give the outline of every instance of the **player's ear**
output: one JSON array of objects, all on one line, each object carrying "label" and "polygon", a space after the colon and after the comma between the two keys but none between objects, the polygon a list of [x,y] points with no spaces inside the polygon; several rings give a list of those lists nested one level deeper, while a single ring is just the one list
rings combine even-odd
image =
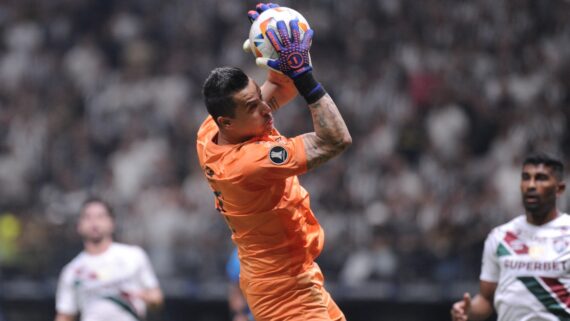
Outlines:
[{"label": "player's ear", "polygon": [[219,126],[225,129],[227,129],[232,126],[232,122],[231,118],[222,116],[219,116],[217,119],[217,124],[218,122]]},{"label": "player's ear", "polygon": [[565,182],[561,181],[558,183],[557,194],[557,195],[561,195],[565,190],[566,189],[566,185]]}]

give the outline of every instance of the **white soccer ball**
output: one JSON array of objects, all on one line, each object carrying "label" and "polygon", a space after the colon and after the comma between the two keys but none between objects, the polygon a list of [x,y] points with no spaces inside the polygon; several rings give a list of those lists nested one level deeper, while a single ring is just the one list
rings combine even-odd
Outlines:
[{"label": "white soccer ball", "polygon": [[291,32],[289,24],[290,20],[298,19],[299,21],[300,39],[302,40],[305,33],[310,27],[306,19],[297,11],[287,7],[276,7],[264,11],[254,22],[251,26],[249,34],[249,39],[250,49],[256,57],[260,57],[272,59],[277,59],[278,55],[268,39],[266,38],[265,33],[267,30],[271,29],[275,30],[276,34],[279,36],[276,25],[277,21],[284,21],[287,27],[289,36],[291,37]]}]

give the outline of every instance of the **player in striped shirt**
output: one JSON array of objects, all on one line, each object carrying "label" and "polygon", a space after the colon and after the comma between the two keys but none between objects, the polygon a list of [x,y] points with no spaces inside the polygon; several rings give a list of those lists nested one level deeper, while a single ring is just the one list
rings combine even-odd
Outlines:
[{"label": "player in striped shirt", "polygon": [[55,321],[73,321],[79,314],[82,321],[139,321],[144,319],[148,307],[156,308],[163,304],[163,295],[156,277],[146,253],[139,247],[114,242],[112,236],[114,229],[114,218],[111,207],[101,199],[92,198],[85,201],[81,209],[77,229],[84,242],[84,250],[63,268],[59,280],[56,296],[56,309],[57,313]]},{"label": "player in striped shirt", "polygon": [[485,243],[480,278],[480,292],[472,299],[466,292],[462,300],[455,303],[451,309],[452,321],[474,320],[485,320],[496,310],[499,321],[550,320],[570,320],[570,295],[568,291],[570,287],[570,216],[557,209],[557,199],[565,190],[563,175],[564,166],[560,160],[546,154],[536,154],[527,157],[523,163],[520,186],[525,213],[507,223],[497,227],[490,232]]}]

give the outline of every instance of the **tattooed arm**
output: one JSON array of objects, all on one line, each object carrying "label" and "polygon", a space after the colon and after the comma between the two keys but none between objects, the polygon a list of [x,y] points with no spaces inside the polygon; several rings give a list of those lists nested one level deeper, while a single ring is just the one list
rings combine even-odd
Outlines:
[{"label": "tattooed arm", "polygon": [[336,105],[329,95],[327,94],[315,102],[309,105],[315,132],[307,133],[302,136],[305,146],[308,171],[324,163],[342,152],[352,143],[352,139],[345,123]]},{"label": "tattooed arm", "polygon": [[269,71],[267,80],[265,82],[261,87],[261,91],[262,95],[264,101],[268,103],[273,112],[275,111],[296,97],[297,91],[292,80],[288,77],[282,74],[278,73],[274,71]]}]

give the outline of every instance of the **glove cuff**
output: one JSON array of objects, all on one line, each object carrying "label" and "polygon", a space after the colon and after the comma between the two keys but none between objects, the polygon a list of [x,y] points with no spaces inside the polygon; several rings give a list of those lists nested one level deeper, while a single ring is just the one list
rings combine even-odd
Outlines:
[{"label": "glove cuff", "polygon": [[308,71],[297,77],[293,79],[296,88],[301,96],[303,96],[307,103],[307,104],[311,104],[317,101],[321,98],[327,93],[320,83],[316,81],[312,74],[312,71]]}]

